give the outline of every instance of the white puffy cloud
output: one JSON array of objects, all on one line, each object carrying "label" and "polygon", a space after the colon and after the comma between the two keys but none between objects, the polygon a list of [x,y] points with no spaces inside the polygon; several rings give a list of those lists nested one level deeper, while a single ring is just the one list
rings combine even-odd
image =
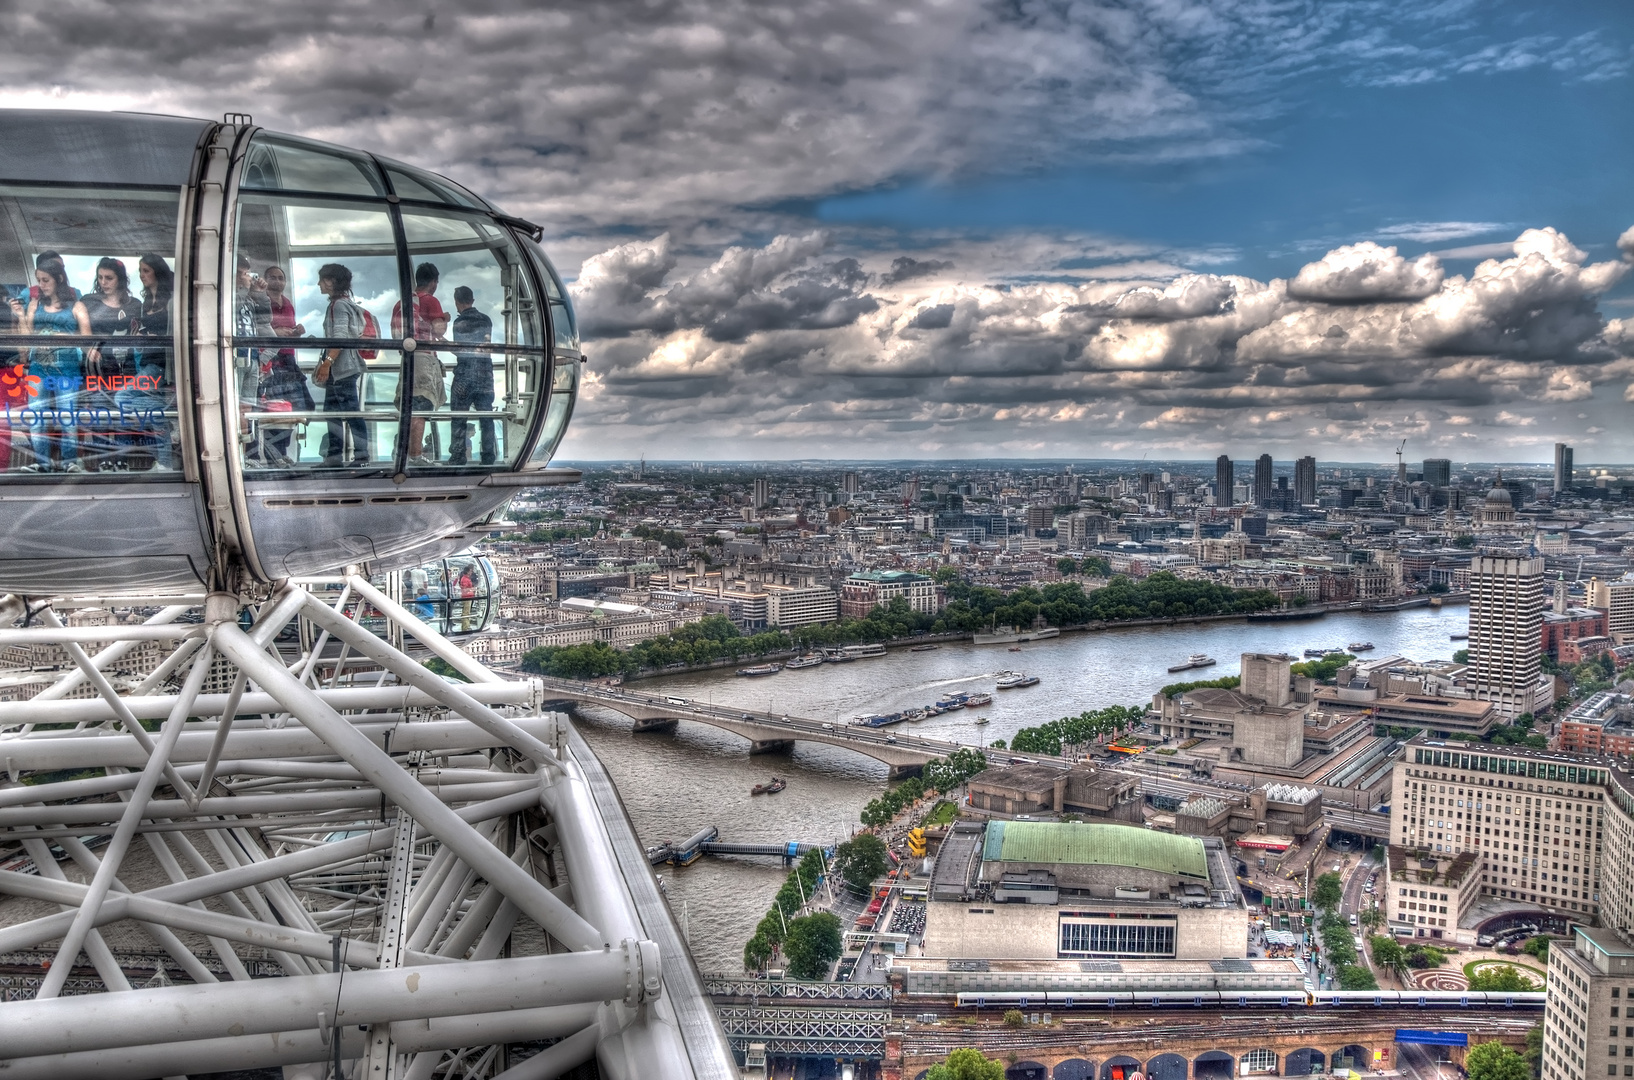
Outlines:
[{"label": "white puffy cloud", "polygon": [[[693,270],[678,269],[663,237],[619,246],[588,261],[575,289],[588,325],[604,325],[611,336],[596,348],[601,397],[586,413],[611,415],[647,436],[664,427],[711,440],[751,440],[766,449],[798,444],[810,452],[901,452],[905,438],[953,454],[977,441],[991,452],[1019,452],[1029,429],[1057,448],[1084,441],[1110,452],[1126,441],[1201,451],[1254,431],[1258,437],[1357,446],[1402,438],[1447,449],[1473,431],[1484,446],[1546,435],[1535,411],[1571,401],[1595,407],[1596,387],[1625,385],[1634,367],[1624,322],[1600,318],[1596,299],[1627,270],[1625,262],[1593,263],[1558,230],[1523,231],[1508,258],[1481,263],[1466,279],[1370,244],[1339,248],[1306,268],[1306,287],[1331,291],[1318,301],[1284,281],[1183,273],[1166,280],[977,284],[946,281],[946,266],[924,275],[929,288],[902,294],[904,256],[847,255],[822,233],[779,237],[758,248],[737,246]],[[1333,302],[1333,291],[1349,288],[1348,303]]]},{"label": "white puffy cloud", "polygon": [[1425,254],[1411,261],[1399,255],[1396,247],[1381,247],[1370,240],[1329,251],[1321,260],[1305,265],[1288,284],[1288,295],[1298,299],[1345,303],[1366,301],[1417,300],[1433,294],[1440,288],[1445,275],[1435,255]]}]

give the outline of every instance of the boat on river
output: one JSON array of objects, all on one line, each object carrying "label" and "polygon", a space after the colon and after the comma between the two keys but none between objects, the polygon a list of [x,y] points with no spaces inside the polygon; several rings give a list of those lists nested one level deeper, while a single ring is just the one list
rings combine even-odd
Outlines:
[{"label": "boat on river", "polygon": [[937,650],[940,646],[936,644],[919,644],[911,647],[910,651],[915,652],[924,652]]},{"label": "boat on river", "polygon": [[737,670],[736,675],[742,677],[762,677],[776,674],[783,669],[780,665],[773,663],[753,666]]},{"label": "boat on river", "polygon": [[1168,672],[1173,673],[1215,665],[1217,661],[1208,655],[1199,653],[1190,655],[1186,661],[1180,664],[1168,667]]},{"label": "boat on river", "polygon": [[785,670],[793,670],[819,666],[825,661],[820,654],[809,653],[789,660],[783,666]]},{"label": "boat on river", "polygon": [[1356,653],[1375,650],[1375,644],[1369,641],[1361,641],[1349,643],[1346,649],[1352,653]]},{"label": "boat on river", "polygon": [[935,708],[941,712],[948,712],[964,708],[967,703],[967,695],[961,694],[951,694],[939,699],[935,703]]},{"label": "boat on river", "polygon": [[1010,644],[1054,638],[1060,635],[1059,627],[1047,627],[1036,629],[1020,630],[1014,627],[998,627],[991,631],[973,633],[973,644]]},{"label": "boat on river", "polygon": [[996,686],[999,690],[1022,688],[1038,684],[1040,680],[1038,676],[1012,671],[1006,671],[999,674]]},{"label": "boat on river", "polygon": [[989,718],[983,716],[979,716],[974,720],[974,724],[979,727],[984,726],[990,723]]},{"label": "boat on river", "polygon": [[1326,609],[1319,607],[1305,607],[1301,608],[1278,608],[1248,613],[1244,618],[1248,621],[1301,621],[1319,618],[1326,614]]},{"label": "boat on river", "polygon": [[[993,699],[992,695],[982,691],[978,691],[967,695],[965,703],[967,708],[974,708],[988,705],[992,703]],[[985,722],[984,718],[981,722]]]},{"label": "boat on river", "polygon": [[886,655],[885,645],[878,643],[844,645],[835,652],[830,653],[824,658],[837,662],[847,662],[859,659],[882,657]]},{"label": "boat on river", "polygon": [[1450,634],[1450,639],[1454,641],[1464,641],[1468,640],[1470,636],[1468,632],[1463,632],[1461,633],[1454,633]]},{"label": "boat on river", "polygon": [[772,794],[780,792],[786,788],[786,781],[774,776],[768,783],[755,785],[751,790],[751,795]]}]

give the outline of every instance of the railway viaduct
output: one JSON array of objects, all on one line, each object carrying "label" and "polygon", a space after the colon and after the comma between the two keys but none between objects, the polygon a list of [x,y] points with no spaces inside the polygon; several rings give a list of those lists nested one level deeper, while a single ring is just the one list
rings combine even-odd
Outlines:
[{"label": "railway viaduct", "polygon": [[[1006,1063],[1006,1080],[1124,1080],[1138,1070],[1150,1080],[1228,1080],[1240,1076],[1306,1076],[1352,1068],[1361,1073],[1398,1068],[1396,1032],[1406,1028],[1467,1033],[1471,1045],[1497,1040],[1518,1051],[1524,1050],[1525,1034],[1541,1017],[1528,1013],[1514,1015],[1348,1010],[1342,1013],[1286,1015],[1246,1014],[1207,1014],[1188,1021],[1170,1012],[1151,1017],[1128,1015],[1113,1019],[1075,1017],[1047,1025],[1029,1023],[1021,1030],[995,1026],[950,1029],[945,1014],[934,1025],[900,1018],[905,1009],[897,1005],[898,1021],[886,1042],[884,1080],[922,1080],[927,1070],[957,1048],[969,1046]],[[1461,1062],[1463,1050],[1453,1047],[1451,1061]]]}]

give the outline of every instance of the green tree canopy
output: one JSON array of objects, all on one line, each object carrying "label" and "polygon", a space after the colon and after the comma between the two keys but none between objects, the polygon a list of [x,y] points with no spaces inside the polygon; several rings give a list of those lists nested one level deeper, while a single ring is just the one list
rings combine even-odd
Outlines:
[{"label": "green tree canopy", "polygon": [[797,979],[816,980],[826,977],[830,965],[843,954],[841,924],[838,917],[826,911],[792,920],[783,948],[788,962],[788,973]]},{"label": "green tree canopy", "polygon": [[1489,966],[1476,972],[1470,979],[1470,989],[1476,991],[1499,992],[1526,992],[1540,989],[1537,983],[1512,966],[1505,964]]},{"label": "green tree canopy", "polygon": [[1385,967],[1398,970],[1405,965],[1405,949],[1392,937],[1381,935],[1374,935],[1369,938],[1368,944],[1375,962]]},{"label": "green tree canopy", "polygon": [[1479,1044],[1471,1048],[1465,1056],[1465,1067],[1469,1080],[1531,1080],[1532,1072],[1524,1056],[1517,1053],[1496,1041]]},{"label": "green tree canopy", "polygon": [[1342,990],[1373,990],[1378,989],[1378,984],[1371,970],[1364,966],[1352,964],[1343,967],[1339,974],[1339,984]]},{"label": "green tree canopy", "polygon": [[926,1080],[1004,1080],[1005,1068],[1001,1061],[989,1059],[978,1050],[971,1048],[953,1050],[944,1063],[932,1066],[926,1074]]},{"label": "green tree canopy", "polygon": [[886,872],[889,867],[886,845],[877,835],[864,832],[836,846],[832,869],[849,887],[859,892],[865,892],[872,882]]},{"label": "green tree canopy", "polygon": [[1321,875],[1317,878],[1312,891],[1311,899],[1314,906],[1325,911],[1336,911],[1342,901],[1342,880],[1339,874],[1330,872]]}]

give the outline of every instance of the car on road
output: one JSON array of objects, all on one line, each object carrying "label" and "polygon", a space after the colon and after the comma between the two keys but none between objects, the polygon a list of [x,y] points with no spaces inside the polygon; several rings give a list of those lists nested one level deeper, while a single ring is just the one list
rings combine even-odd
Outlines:
[{"label": "car on road", "polygon": [[898,741],[894,735],[887,735],[885,738],[885,742],[889,744],[894,744]]}]

